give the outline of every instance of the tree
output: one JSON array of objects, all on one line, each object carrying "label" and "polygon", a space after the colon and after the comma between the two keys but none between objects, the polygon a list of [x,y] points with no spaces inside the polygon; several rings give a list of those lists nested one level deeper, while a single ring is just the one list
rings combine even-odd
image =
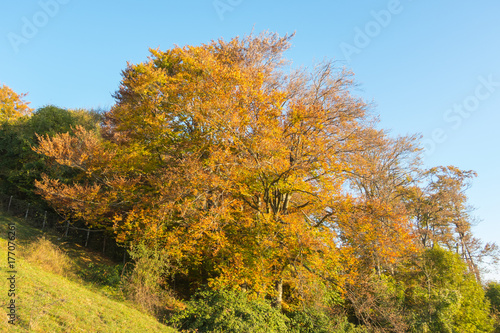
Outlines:
[{"label": "tree", "polygon": [[[404,195],[405,189],[413,185],[419,169],[418,151],[416,137],[401,137],[394,139],[389,137],[381,131],[373,131],[369,141],[369,148],[350,157],[350,169],[346,171],[351,190],[355,199],[352,212],[345,222],[347,224],[342,235],[346,242],[357,248],[357,252],[364,264],[365,274],[369,274],[374,268],[379,275],[383,273],[392,274],[398,261],[405,258],[407,254],[415,252],[414,239],[409,214],[405,206]],[[354,216],[356,223],[349,223]]]},{"label": "tree", "polygon": [[41,178],[41,174],[46,173],[63,181],[74,177],[74,171],[47,165],[47,158],[34,152],[31,147],[38,145],[37,135],[46,135],[51,137],[58,133],[73,132],[73,127],[80,124],[88,129],[96,130],[99,116],[97,113],[81,110],[68,110],[52,106],[46,106],[39,109],[29,117],[22,117],[7,123],[3,123],[0,129],[0,151],[2,155],[0,162],[0,189],[5,193],[12,195],[20,199],[27,199],[31,201],[40,201],[40,197],[34,194],[34,181]]},{"label": "tree", "polygon": [[28,107],[29,102],[24,102],[23,99],[28,94],[18,94],[16,93],[6,85],[2,85],[0,89],[0,123],[5,122],[11,122],[20,117],[31,115],[32,109]]},{"label": "tree", "polygon": [[[118,241],[135,246],[143,244],[168,263],[168,272],[161,276],[166,284],[172,280],[188,296],[201,287],[238,289],[258,298],[267,298],[288,313],[299,313],[303,304],[313,304],[315,308],[331,307],[326,301],[317,304],[318,294],[343,297],[359,322],[386,330],[404,330],[412,323],[404,307],[431,305],[434,309],[421,314],[446,313],[433,310],[449,299],[439,293],[450,285],[464,297],[480,297],[478,290],[465,274],[458,287],[451,281],[430,280],[426,263],[438,261],[440,268],[431,274],[445,274],[447,279],[462,269],[453,256],[449,261],[458,268],[450,275],[438,257],[426,258],[433,245],[452,246],[452,240],[460,241],[471,270],[474,250],[463,187],[472,174],[450,167],[421,171],[418,159],[417,137],[390,138],[386,133],[375,128],[375,120],[365,102],[352,94],[353,74],[327,61],[317,65],[314,69],[290,70],[282,56],[289,46],[291,36],[280,37],[274,34],[262,35],[216,41],[198,46],[175,47],[167,51],[151,50],[151,57],[143,63],[129,64],[123,72],[120,89],[115,94],[116,104],[105,114],[100,133],[78,126],[70,133],[43,136],[35,150],[57,165],[75,170],[77,176],[67,182],[48,174],[35,183],[39,193],[61,213],[95,227],[113,230]],[[479,305],[460,298],[460,307],[450,309],[456,327],[469,327],[458,318],[458,313],[475,326],[484,313],[475,310]],[[415,286],[417,294],[411,304],[405,304],[405,292]],[[473,318],[459,311],[470,308],[478,316]],[[425,294],[429,280],[438,292]],[[313,327],[322,318],[311,318]]]},{"label": "tree", "polygon": [[342,284],[340,263],[353,259],[349,251],[344,251],[339,236],[347,226],[339,217],[353,202],[344,192],[347,179],[345,171],[352,168],[349,157],[366,149],[365,144],[370,137],[372,122],[364,102],[349,93],[353,84],[351,72],[336,69],[331,62],[320,64],[312,71],[285,72],[282,54],[289,46],[290,36],[264,35],[218,42],[195,47],[177,47],[164,52],[151,50],[152,55],[148,62],[128,66],[124,72],[121,87],[115,96],[117,103],[107,115],[102,139],[81,129],[74,138],[62,135],[43,139],[37,151],[53,158],[60,163],[82,170],[87,176],[86,181],[67,186],[49,178],[36,184],[44,196],[61,210],[68,210],[90,222],[112,226],[121,240],[143,239],[171,250],[170,256],[177,259],[179,272],[197,281],[194,286],[205,281],[214,286],[234,286],[274,296],[276,306],[282,304],[284,288],[291,291],[287,297],[295,298],[308,282],[319,277],[339,288]]},{"label": "tree", "polygon": [[467,266],[461,259],[459,255],[436,246],[432,249],[427,249],[422,256],[409,271],[410,279],[406,278],[409,288],[405,291],[406,301],[409,313],[407,318],[413,318],[411,325],[411,332],[492,332],[492,320],[489,316],[489,304],[482,287],[475,279],[474,275],[468,272]]},{"label": "tree", "polygon": [[479,264],[484,263],[487,258],[491,258],[493,263],[498,262],[498,247],[493,243],[482,244],[480,240],[473,236],[471,228],[473,224],[472,209],[467,203],[467,196],[465,192],[470,186],[471,179],[477,175],[473,170],[465,171],[452,166],[447,167],[435,167],[423,172],[422,177],[424,184],[423,188],[416,186],[408,189],[406,196],[409,210],[413,212],[413,216],[421,244],[425,248],[431,248],[437,245],[459,253],[468,265],[471,272],[475,275],[476,279],[480,282],[480,269]]}]

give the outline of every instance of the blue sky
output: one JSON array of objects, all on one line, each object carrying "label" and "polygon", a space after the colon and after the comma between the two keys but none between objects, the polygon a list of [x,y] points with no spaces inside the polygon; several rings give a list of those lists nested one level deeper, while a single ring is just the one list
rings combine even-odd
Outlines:
[{"label": "blue sky", "polygon": [[470,1],[443,1],[437,2],[412,0],[368,1],[269,1],[253,0],[151,1],[42,0],[38,1],[3,1],[0,5],[0,83],[6,84],[17,92],[30,92],[27,98],[35,108],[50,104],[71,108],[110,108],[114,102],[112,95],[118,88],[121,72],[128,61],[135,63],[147,60],[148,48],[168,49],[175,45],[198,44],[222,37],[227,38],[267,30],[281,34],[296,32],[292,47],[286,55],[297,66],[309,66],[326,58],[338,61],[339,66],[345,66],[353,70],[360,85],[356,93],[375,104],[374,112],[381,116],[380,127],[390,129],[394,135],[421,133],[426,147],[425,166],[450,165],[477,171],[479,175],[469,192],[470,202],[478,208],[475,214],[482,222],[474,228],[477,235],[485,241],[500,241],[499,195],[500,179],[497,174],[499,164],[500,84],[500,1],[487,0],[475,3]]}]

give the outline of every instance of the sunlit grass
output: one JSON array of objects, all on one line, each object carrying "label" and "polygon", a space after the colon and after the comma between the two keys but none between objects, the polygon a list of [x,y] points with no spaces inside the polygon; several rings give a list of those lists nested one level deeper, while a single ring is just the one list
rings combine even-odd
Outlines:
[{"label": "sunlit grass", "polygon": [[[78,265],[74,260],[75,253],[70,257],[56,245],[49,241],[50,235],[45,238],[40,238],[41,233],[37,230],[26,225],[22,220],[0,215],[0,264],[1,270],[0,281],[0,293],[1,315],[0,332],[24,332],[28,331],[37,332],[176,332],[175,330],[159,323],[152,317],[138,311],[126,303],[113,300],[84,284],[75,277],[73,270],[78,269]],[[7,323],[6,313],[8,283],[7,276],[7,229],[9,220],[16,222],[18,247],[16,251],[16,300],[18,320],[14,328]]]}]

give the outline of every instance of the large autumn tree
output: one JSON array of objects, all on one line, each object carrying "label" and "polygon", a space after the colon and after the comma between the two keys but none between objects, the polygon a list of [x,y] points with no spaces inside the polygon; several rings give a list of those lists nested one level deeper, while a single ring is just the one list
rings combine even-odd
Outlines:
[{"label": "large autumn tree", "polygon": [[380,270],[387,269],[412,247],[409,219],[398,197],[399,188],[408,183],[409,174],[402,171],[405,161],[399,156],[415,152],[411,138],[391,139],[375,128],[366,103],[352,94],[353,74],[327,61],[310,70],[291,70],[282,54],[288,49],[291,36],[280,37],[272,33],[228,40],[221,40],[198,46],[176,47],[166,51],[152,50],[148,62],[127,65],[113,108],[107,113],[101,136],[78,126],[73,135],[65,134],[42,138],[37,152],[53,158],[56,162],[82,171],[72,184],[64,184],[48,177],[37,183],[40,193],[60,211],[98,227],[112,229],[121,242],[143,242],[156,249],[161,248],[174,276],[182,276],[194,287],[207,283],[215,287],[234,287],[273,297],[277,306],[315,297],[322,285],[341,293],[346,282],[353,283],[361,262]]}]

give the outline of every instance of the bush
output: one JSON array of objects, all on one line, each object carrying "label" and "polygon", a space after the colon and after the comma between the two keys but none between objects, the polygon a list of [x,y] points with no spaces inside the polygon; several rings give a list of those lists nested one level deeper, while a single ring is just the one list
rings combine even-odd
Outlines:
[{"label": "bush", "polygon": [[288,332],[288,318],[278,310],[272,307],[270,303],[264,300],[256,300],[250,299],[246,293],[226,290],[210,290],[198,292],[187,304],[187,308],[175,314],[170,320],[170,324],[189,332],[218,332],[237,333],[244,332],[248,333],[257,332],[269,333],[278,332]]},{"label": "bush", "polygon": [[139,244],[132,247],[129,253],[134,262],[134,266],[132,270],[123,281],[122,289],[127,298],[139,306],[144,311],[156,317],[162,321],[167,312],[179,308],[180,304],[166,287],[165,278],[169,271],[169,264],[164,252],[155,250],[150,248],[144,244]]},{"label": "bush", "polygon": [[85,280],[89,282],[105,286],[109,286],[114,287],[118,286],[121,280],[120,273],[122,265],[110,266],[103,264],[89,263],[86,269],[80,272],[80,276]]},{"label": "bush", "polygon": [[286,313],[290,320],[290,332],[295,333],[360,333],[368,331],[362,328],[358,328],[353,324],[348,322],[347,317],[338,315],[336,316],[332,315],[321,309],[311,307],[307,307],[300,310],[291,311]]}]

